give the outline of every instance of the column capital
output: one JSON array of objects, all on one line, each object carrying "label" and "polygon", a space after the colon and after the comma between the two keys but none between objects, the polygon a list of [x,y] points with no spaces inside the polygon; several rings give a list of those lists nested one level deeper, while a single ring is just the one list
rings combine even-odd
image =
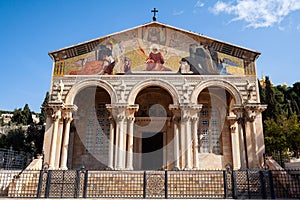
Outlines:
[{"label": "column capital", "polygon": [[119,122],[123,121],[126,117],[124,115],[120,114],[119,113],[116,117],[116,120]]},{"label": "column capital", "polygon": [[63,118],[69,122],[71,122],[73,119],[72,115],[72,111],[65,111],[63,114]]},{"label": "column capital", "polygon": [[231,133],[235,133],[236,127],[235,125],[231,125],[230,127]]},{"label": "column capital", "polygon": [[181,113],[181,120],[182,122],[186,122],[190,120],[191,118],[189,110],[182,110]]},{"label": "column capital", "polygon": [[231,116],[227,116],[227,121],[228,121],[231,132],[232,133],[234,133],[236,129],[236,125],[235,124],[236,122],[239,123],[239,119],[241,119],[236,117],[237,116],[229,115]]},{"label": "column capital", "polygon": [[246,111],[247,111],[251,110],[256,112],[259,113],[264,111],[267,107],[268,106],[264,104],[252,103],[248,103],[247,105],[246,103],[244,107]]},{"label": "column capital", "polygon": [[238,119],[237,115],[236,115],[232,113],[230,115],[226,117],[226,118],[230,125],[233,125],[236,121],[237,123]]},{"label": "column capital", "polygon": [[122,114],[126,116],[134,116],[134,113],[138,111],[139,107],[139,105],[138,104],[130,105],[126,104],[128,103],[120,103],[116,104],[106,104],[106,107],[109,111],[113,117],[118,118],[118,115]]},{"label": "column capital", "polygon": [[61,119],[62,115],[61,110],[57,110],[53,112],[52,117],[54,121],[57,121]]},{"label": "column capital", "polygon": [[232,109],[232,111],[237,117],[241,117],[238,115],[242,115],[244,111],[244,106],[242,105],[234,105]]},{"label": "column capital", "polygon": [[182,110],[199,111],[201,110],[203,105],[201,104],[187,103],[183,103],[179,105],[179,108]]},{"label": "column capital", "polygon": [[195,117],[191,117],[192,122],[196,122],[200,119],[199,118],[198,116],[193,116]]},{"label": "column capital", "polygon": [[126,114],[127,116],[132,118],[133,117],[134,119],[134,113],[138,111],[139,107],[139,105],[137,104],[133,104],[135,105],[128,105],[127,107]]},{"label": "column capital", "polygon": [[134,116],[128,116],[127,119],[128,121],[133,122],[134,122],[135,118]]},{"label": "column capital", "polygon": [[254,103],[249,103],[244,106],[245,110],[245,115],[247,116],[245,116],[247,121],[252,122],[255,120],[256,116],[267,108],[267,105],[265,105]]}]

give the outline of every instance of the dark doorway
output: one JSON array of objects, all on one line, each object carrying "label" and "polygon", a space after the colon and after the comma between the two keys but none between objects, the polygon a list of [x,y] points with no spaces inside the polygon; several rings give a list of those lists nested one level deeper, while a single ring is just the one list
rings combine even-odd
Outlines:
[{"label": "dark doorway", "polygon": [[142,169],[145,170],[157,170],[162,168],[163,164],[163,132],[154,133],[149,132],[145,132],[143,133],[142,146]]}]

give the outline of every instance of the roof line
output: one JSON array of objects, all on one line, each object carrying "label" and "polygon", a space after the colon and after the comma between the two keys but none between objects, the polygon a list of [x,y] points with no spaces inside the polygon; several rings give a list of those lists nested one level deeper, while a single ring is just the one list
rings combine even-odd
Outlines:
[{"label": "roof line", "polygon": [[255,50],[250,49],[242,46],[227,42],[210,37],[197,33],[190,31],[184,30],[184,29],[169,25],[164,24],[160,22],[154,21],[152,21],[147,23],[130,28],[120,31],[103,36],[93,39],[82,42],[69,46],[59,49],[54,51],[48,52],[48,56],[49,55],[75,47],[81,45],[88,43],[90,43],[104,38],[112,36],[118,34],[128,31],[145,26],[153,24],[157,24],[171,28],[177,30],[195,35],[195,36],[199,36],[210,40],[218,42],[236,47],[244,50],[249,51],[258,55],[258,57],[261,53]]}]

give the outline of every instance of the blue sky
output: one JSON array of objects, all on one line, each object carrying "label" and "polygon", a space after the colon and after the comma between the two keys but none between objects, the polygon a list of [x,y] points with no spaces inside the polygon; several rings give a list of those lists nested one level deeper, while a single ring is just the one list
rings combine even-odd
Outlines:
[{"label": "blue sky", "polygon": [[13,110],[17,108],[22,108],[27,102],[31,110],[39,112],[46,93],[50,88],[50,84],[52,68],[52,61],[48,55],[49,52],[68,46],[147,23],[152,21],[152,15],[151,11],[154,7],[158,9],[157,21],[166,24],[238,45],[263,53],[257,60],[257,74],[260,79],[262,72],[269,76],[275,85],[286,83],[291,85],[299,80],[300,40],[300,0],[231,0],[227,1],[209,0],[146,0],[107,1],[93,0],[0,0],[0,48],[1,68],[0,79],[1,83],[0,110]]}]

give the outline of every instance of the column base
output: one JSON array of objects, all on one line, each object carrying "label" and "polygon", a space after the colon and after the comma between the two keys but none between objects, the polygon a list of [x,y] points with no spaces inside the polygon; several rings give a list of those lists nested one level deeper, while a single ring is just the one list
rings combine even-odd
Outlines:
[{"label": "column base", "polygon": [[59,168],[59,170],[68,170],[68,168],[66,166],[64,167]]}]

